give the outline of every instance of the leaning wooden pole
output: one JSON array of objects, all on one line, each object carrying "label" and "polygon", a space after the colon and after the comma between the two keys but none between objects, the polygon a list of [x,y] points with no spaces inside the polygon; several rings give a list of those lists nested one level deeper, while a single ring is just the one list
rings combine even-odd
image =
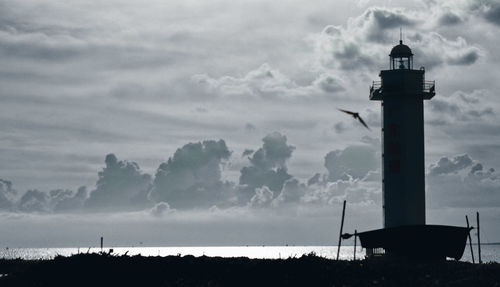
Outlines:
[{"label": "leaning wooden pole", "polygon": [[354,260],[356,260],[356,256],[357,242],[357,230],[355,230],[354,237]]},{"label": "leaning wooden pole", "polygon": [[339,236],[338,242],[337,259],[338,260],[339,260],[339,256],[340,252],[341,244],[342,235],[344,222],[345,213],[346,205],[346,200],[344,200],[343,205],[343,209],[342,213],[341,224]]},{"label": "leaning wooden pole", "polygon": [[480,221],[479,212],[476,212],[477,223],[477,227],[478,247],[478,261],[481,265],[482,262],[481,255],[481,249],[480,232]]},{"label": "leaning wooden pole", "polygon": [[469,222],[467,214],[465,217],[466,219],[467,227],[469,230],[468,235],[470,250],[472,259],[472,263],[475,263],[474,254],[473,252],[472,241],[470,233],[470,229],[469,229],[470,227]]}]

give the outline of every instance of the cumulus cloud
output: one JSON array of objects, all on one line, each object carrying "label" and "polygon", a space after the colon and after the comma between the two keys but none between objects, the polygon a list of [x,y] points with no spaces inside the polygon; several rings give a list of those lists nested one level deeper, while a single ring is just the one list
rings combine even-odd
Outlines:
[{"label": "cumulus cloud", "polygon": [[47,194],[41,191],[34,189],[32,189],[23,194],[19,201],[17,205],[17,209],[23,212],[45,212],[49,211],[48,206],[48,198]]},{"label": "cumulus cloud", "polygon": [[239,180],[240,185],[245,185],[241,194],[243,196],[243,200],[246,201],[252,197],[256,188],[266,186],[272,191],[276,193],[280,192],[285,181],[291,178],[287,171],[286,161],[290,158],[295,147],[288,145],[286,136],[282,135],[278,132],[274,132],[267,135],[262,139],[263,143],[262,147],[255,151],[249,159],[252,166],[243,167],[240,172],[241,172]]},{"label": "cumulus cloud", "polygon": [[119,161],[114,154],[108,154],[105,159],[106,165],[102,171],[98,173],[98,179],[96,183],[96,189],[91,192],[89,197],[85,203],[85,207],[94,210],[106,211],[120,209],[139,209],[150,205],[147,195],[151,188],[151,175],[142,173],[139,167],[135,162]]},{"label": "cumulus cloud", "polygon": [[362,31],[366,40],[373,42],[387,42],[391,40],[388,36],[387,30],[402,27],[411,27],[420,22],[420,19],[414,16],[413,13],[399,9],[390,9],[375,7],[367,9],[362,15],[351,20],[350,24],[356,27]]},{"label": "cumulus cloud", "polygon": [[447,174],[452,173],[456,173],[471,165],[473,161],[467,154],[462,155],[458,155],[451,159],[447,157],[443,157],[436,163],[431,165],[429,173],[432,175]]},{"label": "cumulus cloud", "polygon": [[[69,212],[77,210],[80,210],[83,206],[88,197],[88,192],[86,186],[81,186],[83,187],[79,187],[76,193],[71,192],[57,192],[57,201],[53,205],[53,212]],[[63,190],[58,190],[61,191]]]},{"label": "cumulus cloud", "polygon": [[[362,15],[350,19],[346,26],[328,26],[323,29],[322,33],[313,39],[318,59],[319,66],[330,70],[334,69],[346,71],[362,72],[366,70],[372,71],[380,69],[386,61],[387,54],[393,46],[397,44],[394,34],[397,28],[405,27],[405,43],[411,47],[415,56],[415,60],[418,65],[422,65],[429,69],[445,65],[472,65],[478,60],[482,53],[479,47],[470,44],[462,37],[450,39],[435,31],[437,27],[421,24],[426,22],[428,17],[428,11],[380,8],[373,7],[367,9]],[[443,15],[440,21],[449,23],[459,20],[453,19],[452,12]]]},{"label": "cumulus cloud", "polygon": [[[377,193],[373,177],[378,174],[377,169],[371,162],[380,143],[377,139],[366,137],[361,139],[362,145],[349,146],[345,149],[332,152],[325,157],[326,174],[317,173],[305,183],[287,173],[287,163],[296,147],[288,144],[286,136],[274,131],[264,137],[262,146],[255,151],[244,150],[250,164],[240,170],[239,184],[221,181],[221,167],[225,161],[229,160],[231,153],[223,140],[216,141],[210,140],[187,144],[176,150],[173,156],[159,166],[154,179],[142,172],[136,163],[118,159],[114,154],[108,154],[105,159],[106,166],[99,172],[95,190],[89,194],[86,187],[82,186],[76,192],[66,189],[56,189],[46,192],[35,189],[29,190],[16,201],[11,199],[15,192],[10,181],[0,180],[0,195],[10,199],[2,207],[23,212],[49,213],[54,212],[139,210],[148,210],[151,215],[158,217],[171,213],[176,208],[186,209],[221,208],[233,207],[237,205],[255,208],[264,208],[297,207],[301,204],[335,204],[346,198],[354,203],[368,204],[374,201],[373,195]],[[482,172],[477,167],[474,172]]]},{"label": "cumulus cloud", "polygon": [[307,187],[304,183],[300,183],[297,179],[293,178],[285,182],[283,187],[279,195],[273,200],[273,204],[278,206],[283,204],[290,203],[296,203],[300,202],[301,198],[307,193]]},{"label": "cumulus cloud", "polygon": [[436,163],[432,164],[426,180],[428,198],[427,202],[434,208],[439,207],[500,207],[500,176],[493,167],[484,171],[482,163],[475,162],[468,154],[451,157],[443,157]]},{"label": "cumulus cloud", "polygon": [[[340,203],[345,200],[352,204],[367,206],[373,206],[380,203],[381,199],[380,166],[380,140],[365,136],[361,140],[361,144],[347,146],[346,148],[329,152],[325,157],[324,163],[327,173],[323,174],[317,173],[307,181],[307,185],[299,182],[294,179],[287,181],[281,195],[288,200],[281,199],[280,201],[295,201],[304,204],[334,205]],[[278,205],[278,197],[275,205]]]},{"label": "cumulus cloud", "polygon": [[[261,208],[265,207],[277,209],[287,207],[296,208],[300,206],[314,208],[311,206],[336,205],[345,200],[352,204],[367,206],[376,206],[373,204],[379,204],[381,200],[381,190],[379,166],[372,166],[370,162],[375,152],[366,150],[357,146],[349,146],[344,149],[336,151],[340,156],[341,160],[332,160],[326,156],[324,165],[330,168],[327,174],[316,173],[305,183],[298,179],[291,177],[283,182],[281,189],[277,189],[273,190],[264,184],[262,187],[254,187],[252,195],[248,203],[248,207]],[[370,144],[379,144],[378,140],[372,139],[363,141]],[[344,171],[338,176],[334,176],[332,170],[336,171],[340,170]],[[361,158],[354,154],[361,151]],[[372,167],[367,169],[364,163]]]},{"label": "cumulus cloud", "polygon": [[[361,144],[349,146],[343,149],[330,152],[325,157],[326,174],[316,173],[305,182],[286,174],[282,176],[276,173],[271,173],[269,169],[273,164],[262,163],[262,159],[255,154],[260,151],[266,154],[271,149],[265,144],[250,158],[255,164],[250,167],[246,167],[241,170],[240,187],[249,199],[248,206],[253,207],[270,207],[274,208],[316,205],[332,205],[340,203],[345,199],[354,204],[369,205],[379,203],[381,199],[380,170],[380,160],[377,156],[380,146],[380,140],[368,137],[361,138]],[[275,142],[279,142],[280,160],[273,160],[274,164],[280,163],[278,166],[287,167],[283,164],[291,155],[293,148],[287,145],[284,136],[274,133]],[[273,188],[271,184],[265,184],[263,178],[270,182],[270,178],[281,183]],[[261,174],[268,171],[267,177],[258,177],[254,176],[254,170],[260,170]],[[254,181],[241,182],[242,176],[246,176]],[[265,143],[269,143],[269,135],[263,139]],[[280,170],[277,166],[273,169]]]},{"label": "cumulus cloud", "polygon": [[365,48],[360,40],[349,36],[350,32],[341,27],[335,26],[327,26],[322,32],[316,40],[315,47],[320,66],[330,69],[352,70],[355,69],[360,70],[373,67],[378,57],[376,54]]},{"label": "cumulus cloud", "polygon": [[356,145],[352,146],[349,146],[342,150],[337,150],[329,152],[325,157],[325,166],[328,171],[328,181],[334,181],[348,178],[349,176],[355,179],[359,179],[365,177],[370,171],[374,171],[380,168],[380,164],[379,151],[380,147],[376,145]]},{"label": "cumulus cloud", "polygon": [[154,181],[153,188],[149,197],[158,202],[163,201],[168,202],[172,207],[177,208],[207,207],[218,204],[227,204],[232,196],[233,189],[232,184],[221,180],[221,164],[230,157],[231,153],[228,149],[224,140],[215,141],[213,140],[186,144],[181,148],[177,149],[173,156],[169,158],[167,162],[161,164],[157,170]]},{"label": "cumulus cloud", "polygon": [[0,210],[17,211],[29,213],[32,212],[44,213],[73,211],[81,209],[85,200],[87,199],[87,194],[86,187],[80,187],[76,193],[71,190],[65,189],[54,189],[47,192],[36,189],[31,189],[25,192],[19,197],[17,195],[17,191],[13,188],[13,184],[9,181],[0,179]]}]

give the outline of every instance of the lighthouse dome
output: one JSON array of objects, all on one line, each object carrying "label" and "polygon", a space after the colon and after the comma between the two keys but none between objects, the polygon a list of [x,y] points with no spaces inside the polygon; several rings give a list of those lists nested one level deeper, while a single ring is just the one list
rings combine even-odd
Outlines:
[{"label": "lighthouse dome", "polygon": [[409,57],[413,56],[413,54],[410,48],[406,45],[401,42],[403,41],[400,41],[399,45],[397,45],[393,47],[389,56],[395,58]]}]

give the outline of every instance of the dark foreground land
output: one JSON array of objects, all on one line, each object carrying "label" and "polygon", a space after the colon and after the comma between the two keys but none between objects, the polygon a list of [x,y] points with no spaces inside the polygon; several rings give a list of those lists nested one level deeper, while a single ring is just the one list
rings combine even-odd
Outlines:
[{"label": "dark foreground land", "polygon": [[297,258],[266,260],[262,259],[179,256],[159,257],[125,256],[115,256],[107,254],[80,254],[69,257],[57,257],[52,260],[14,260],[0,259],[0,274],[4,274],[0,279],[0,286],[500,286],[500,264],[496,263],[480,264],[482,265],[460,262],[422,263],[408,263],[377,259],[357,261],[336,261],[310,255]]}]

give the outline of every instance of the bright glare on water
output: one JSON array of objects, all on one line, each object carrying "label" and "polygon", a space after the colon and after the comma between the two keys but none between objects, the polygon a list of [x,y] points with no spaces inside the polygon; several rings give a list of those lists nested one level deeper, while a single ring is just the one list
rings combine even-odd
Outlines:
[{"label": "bright glare on water", "polygon": [[[113,254],[122,255],[126,253],[130,255],[155,256],[183,255],[204,256],[237,257],[259,258],[276,259],[280,258],[284,259],[292,257],[299,257],[305,254],[314,253],[318,256],[335,259],[337,254],[337,246],[224,246],[222,247],[113,247]],[[100,248],[38,248],[5,248],[0,250],[0,258],[44,259],[50,259],[58,255],[68,256],[79,253],[96,252],[101,252]],[[493,261],[500,262],[500,245],[481,245],[483,263]],[[340,252],[340,259],[345,260],[352,260],[354,256],[354,250],[353,246],[342,246]],[[461,260],[472,262],[471,258],[469,246],[468,245]],[[356,253],[356,258],[364,258],[365,254],[365,249],[358,247]],[[474,253],[477,261],[477,245],[473,245]],[[107,253],[110,248],[108,247],[103,250]]]}]

